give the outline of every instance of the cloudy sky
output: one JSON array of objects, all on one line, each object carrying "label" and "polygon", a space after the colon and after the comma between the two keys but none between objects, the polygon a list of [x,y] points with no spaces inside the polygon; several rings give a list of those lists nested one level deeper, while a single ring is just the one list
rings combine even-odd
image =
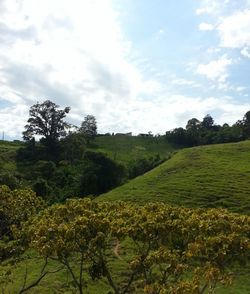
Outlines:
[{"label": "cloudy sky", "polygon": [[4,131],[8,139],[20,138],[23,127],[28,118],[29,107],[38,101],[49,99],[63,107],[70,106],[71,110],[67,120],[79,126],[86,114],[96,115],[99,132],[145,132],[162,133],[175,127],[184,126],[189,118],[195,117],[201,119],[208,113],[212,115],[217,123],[227,122],[231,124],[242,117],[250,108],[250,0],[124,0],[0,0],[0,135]]}]

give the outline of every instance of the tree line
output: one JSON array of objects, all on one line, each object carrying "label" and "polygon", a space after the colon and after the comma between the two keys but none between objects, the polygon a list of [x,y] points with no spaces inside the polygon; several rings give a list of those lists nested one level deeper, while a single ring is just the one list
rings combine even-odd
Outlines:
[{"label": "tree line", "polygon": [[70,111],[70,107],[66,107],[62,109],[56,104],[49,100],[40,103],[38,102],[30,107],[29,116],[23,135],[25,143],[22,148],[17,149],[16,161],[17,171],[11,174],[8,172],[0,172],[0,184],[7,184],[11,189],[27,187],[30,187],[40,196],[50,203],[61,202],[76,195],[81,197],[90,196],[94,197],[108,191],[130,179],[142,174],[158,165],[163,160],[158,155],[154,156],[137,159],[125,166],[117,161],[112,159],[102,152],[92,151],[91,147],[95,145],[95,138],[97,135],[97,123],[96,118],[92,115],[86,115],[79,127],[68,123],[65,118]]},{"label": "tree line", "polygon": [[[66,138],[66,143],[64,147],[67,146],[64,151],[70,158],[71,156],[79,153],[79,150],[74,150],[74,146],[78,144],[70,144],[70,142],[77,141],[84,137],[87,141],[88,144],[97,134],[97,123],[95,117],[92,115],[87,115],[82,123],[80,127],[73,126],[63,120],[70,110],[70,106],[62,110],[58,109],[59,106],[48,100],[47,101],[33,105],[30,109],[30,117],[23,133],[24,140],[29,141],[34,141],[34,135],[38,135],[42,136],[40,141],[47,149],[47,153],[53,157],[59,152],[57,147],[59,138]],[[250,137],[250,110],[244,116],[242,120],[239,120],[230,127],[226,122],[222,125],[215,124],[214,120],[210,114],[207,114],[201,121],[196,118],[189,119],[185,128],[179,127],[166,132],[166,138],[172,143],[183,146],[192,146],[219,143],[235,142],[247,139]],[[83,146],[83,140],[80,145]]]},{"label": "tree line", "polygon": [[[92,115],[86,115],[80,126],[74,126],[65,120],[70,111],[70,107],[61,108],[49,99],[40,103],[38,102],[30,107],[29,116],[23,135],[25,145],[17,150],[16,160],[17,170],[12,174],[4,171],[0,171],[0,184],[6,184],[12,189],[30,187],[40,196],[50,203],[61,202],[76,195],[81,197],[90,196],[96,196],[112,189],[139,175],[143,174],[163,162],[163,158],[158,155],[145,157],[141,156],[125,165],[113,160],[105,154],[89,148],[95,144],[95,138],[98,134],[96,118]],[[250,137],[250,110],[243,118],[231,126],[225,124],[221,126],[214,123],[214,119],[210,115],[206,115],[201,122],[194,117],[187,122],[186,128],[179,128],[166,132],[165,138],[171,143],[180,147],[194,146],[198,145],[241,141]]]},{"label": "tree line", "polygon": [[193,118],[188,121],[185,128],[180,127],[166,132],[166,138],[171,142],[177,145],[182,146],[189,147],[193,146],[223,143],[236,142],[248,139],[250,138],[250,110],[244,116],[242,120],[239,120],[230,127],[226,122],[222,125],[215,124],[214,120],[211,115],[207,114],[202,121],[198,120],[197,118]]}]

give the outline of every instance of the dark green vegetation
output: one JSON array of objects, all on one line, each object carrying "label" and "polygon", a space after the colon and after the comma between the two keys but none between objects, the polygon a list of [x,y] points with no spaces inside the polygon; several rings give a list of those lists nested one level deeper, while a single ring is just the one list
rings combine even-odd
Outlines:
[{"label": "dark green vegetation", "polygon": [[20,182],[21,175],[18,173],[16,163],[16,153],[19,148],[23,146],[23,143],[19,142],[12,142],[0,141],[0,185],[4,185],[3,184],[7,185],[12,188],[15,188],[19,186]]},{"label": "dark green vegetation", "polygon": [[230,126],[226,123],[222,125],[218,125],[214,123],[214,120],[209,114],[204,117],[202,122],[195,118],[188,120],[187,124],[185,129],[180,127],[166,132],[166,137],[168,141],[183,147],[213,144],[235,142],[241,141],[250,138],[250,110],[244,116],[242,120],[238,120],[234,125]]},{"label": "dark green vegetation", "polygon": [[101,200],[120,200],[131,201],[139,203],[145,203],[149,201],[163,201],[175,205],[181,205],[191,207],[223,207],[235,212],[250,213],[250,200],[249,196],[250,186],[250,141],[243,141],[245,142],[196,147],[180,150],[169,160],[144,175],[132,180],[128,183],[113,190],[99,198]]},{"label": "dark green vegetation", "polygon": [[52,160],[47,157],[46,147],[39,143],[30,142],[22,143],[3,142],[0,146],[0,184],[5,184],[13,188],[30,187],[46,200],[50,202],[62,201],[69,197],[92,195],[98,195],[107,191],[153,168],[169,157],[173,147],[166,141],[164,137],[144,137],[110,136],[98,136],[92,139],[88,145],[81,134],[70,134],[58,143],[58,151],[56,160]]},{"label": "dark green vegetation", "polygon": [[[43,197],[49,203],[62,202],[71,197],[97,196],[110,190],[124,183],[128,180],[149,171],[169,157],[169,152],[173,149],[163,137],[152,138],[152,134],[146,138],[123,136],[97,136],[97,123],[95,117],[91,115],[86,116],[80,127],[71,125],[65,121],[66,114],[70,111],[70,106],[63,109],[49,100],[31,106],[27,123],[23,136],[25,143],[16,144],[12,143],[3,143],[4,148],[0,160],[0,184],[5,184],[12,188],[31,187],[38,195]],[[40,136],[40,141],[36,141],[36,135]]]}]

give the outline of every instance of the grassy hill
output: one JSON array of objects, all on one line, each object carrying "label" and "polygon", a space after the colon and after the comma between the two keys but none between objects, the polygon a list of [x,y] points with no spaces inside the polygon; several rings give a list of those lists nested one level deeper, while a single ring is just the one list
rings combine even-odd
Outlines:
[{"label": "grassy hill", "polygon": [[[250,202],[249,198],[250,190],[250,140],[245,142],[228,144],[204,146],[180,150],[167,161],[153,170],[99,197],[97,199],[134,201],[140,203],[151,201],[163,201],[171,204],[195,207],[226,207],[233,211],[250,214]],[[124,163],[142,156],[151,156],[158,153],[161,157],[166,156],[174,149],[162,138],[155,138],[121,137],[96,137],[92,150],[103,151],[112,158]],[[32,281],[39,275],[43,260],[33,252],[28,251],[25,258],[21,258],[18,264],[1,264],[0,274],[6,281],[5,293],[18,293],[23,282],[26,271],[28,275],[28,282]],[[28,293],[75,293],[71,280],[66,272],[62,271],[54,275],[48,275],[37,288],[32,289]],[[250,271],[249,267],[238,269],[245,274],[235,279],[232,287],[218,287],[215,293],[226,294],[244,294],[249,293],[250,285],[246,274]],[[15,152],[21,145],[9,143],[0,142],[0,167],[10,171],[15,170]],[[110,290],[102,279],[99,283],[89,280],[89,293],[106,293]],[[114,258],[113,268],[121,272],[124,260],[118,258]],[[10,282],[2,275],[6,269],[13,276],[14,282]],[[124,244],[123,251],[128,252],[129,244]]]},{"label": "grassy hill", "polygon": [[[163,136],[159,137],[155,137],[119,136],[97,136],[91,143],[88,149],[99,152],[103,152],[112,159],[126,165],[129,162],[137,159],[143,157],[148,157],[158,155],[162,158],[168,157],[170,153],[174,150],[174,147],[170,144],[167,141]],[[23,146],[22,142],[14,142],[4,141],[0,140],[0,168],[8,170],[10,169],[13,170],[14,163],[15,159],[16,150]],[[11,164],[12,168],[7,167]]]},{"label": "grassy hill", "polygon": [[143,157],[156,156],[158,153],[160,157],[164,158],[168,157],[169,153],[174,150],[173,146],[170,144],[168,142],[164,136],[156,137],[121,136],[117,135],[118,136],[99,136],[95,138],[90,149],[94,151],[98,151],[106,153],[110,158],[121,163],[127,164],[129,162],[137,159]]},{"label": "grassy hill", "polygon": [[[87,151],[84,157],[81,157],[80,151],[74,155],[78,156],[74,162],[69,162],[65,164],[62,159],[69,159],[64,154],[71,154],[71,150],[65,152],[62,145],[60,154],[58,152],[59,163],[55,165],[48,159],[44,150],[41,145],[37,144],[35,151],[30,149],[22,150],[16,158],[17,151],[22,145],[22,143],[4,141],[0,142],[0,184],[5,184],[12,188],[16,188],[20,186],[30,186],[41,196],[48,197],[45,199],[58,199],[62,200],[73,195],[78,196],[85,196],[91,194],[97,195],[110,190],[119,185],[127,179],[132,178],[144,173],[158,165],[169,156],[173,149],[164,137],[148,137],[110,136],[99,136],[93,141],[91,140],[87,147]],[[116,163],[111,162],[106,156],[114,160]],[[101,152],[107,155],[99,154],[95,154],[95,152]],[[104,179],[104,173],[107,178]],[[117,164],[121,164],[124,168]],[[92,175],[96,172],[96,176]]]},{"label": "grassy hill", "polygon": [[174,154],[171,159],[145,174],[134,179],[126,184],[100,196],[98,200],[117,200],[134,201],[140,203],[144,203],[150,201],[163,201],[175,205],[181,205],[191,207],[222,207],[230,209],[231,211],[250,214],[250,141],[243,141],[245,142],[195,147],[181,150]]},{"label": "grassy hill", "polygon": [[20,142],[12,142],[0,140],[0,172],[1,170],[8,171],[12,171],[16,169],[15,158],[16,154],[16,150],[22,146],[22,143]]}]

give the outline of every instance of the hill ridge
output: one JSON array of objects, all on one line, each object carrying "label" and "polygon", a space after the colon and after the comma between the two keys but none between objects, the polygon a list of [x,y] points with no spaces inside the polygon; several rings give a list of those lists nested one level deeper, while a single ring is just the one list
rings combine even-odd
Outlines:
[{"label": "hill ridge", "polygon": [[244,142],[199,146],[191,148],[187,148],[174,152],[173,156],[167,161],[152,170],[105,194],[99,196],[99,200],[122,200],[143,203],[150,201],[163,201],[173,205],[181,205],[191,207],[219,207],[226,208],[232,211],[249,214],[250,212],[250,147],[250,141],[242,141]]}]

